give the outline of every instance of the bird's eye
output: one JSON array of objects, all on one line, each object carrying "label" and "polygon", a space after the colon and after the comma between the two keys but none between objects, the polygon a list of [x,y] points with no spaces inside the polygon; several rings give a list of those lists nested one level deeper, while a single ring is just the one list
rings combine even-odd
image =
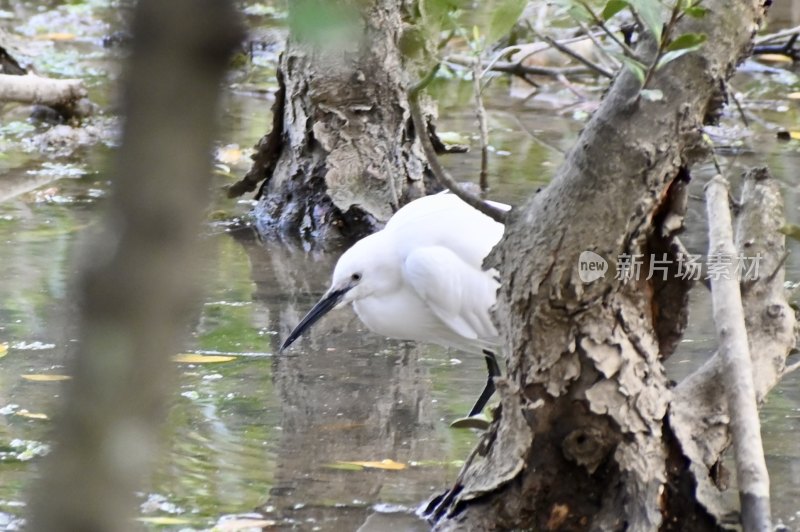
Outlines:
[{"label": "bird's eye", "polygon": [[362,275],[359,273],[353,273],[351,276],[351,280],[356,282],[361,280]]}]

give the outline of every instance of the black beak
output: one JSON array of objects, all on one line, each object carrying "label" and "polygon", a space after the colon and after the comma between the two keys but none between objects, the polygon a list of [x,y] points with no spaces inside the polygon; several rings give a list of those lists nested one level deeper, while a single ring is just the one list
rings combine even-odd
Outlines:
[{"label": "black beak", "polygon": [[339,303],[350,287],[332,291],[327,294],[318,302],[313,307],[293,330],[283,343],[280,349],[281,352],[287,348],[308,329]]}]

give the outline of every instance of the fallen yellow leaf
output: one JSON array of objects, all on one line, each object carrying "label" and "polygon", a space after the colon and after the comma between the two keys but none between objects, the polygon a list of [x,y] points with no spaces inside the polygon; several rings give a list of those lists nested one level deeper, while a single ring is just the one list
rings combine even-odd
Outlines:
[{"label": "fallen yellow leaf", "polygon": [[218,149],[216,153],[216,159],[220,162],[226,164],[235,164],[241,160],[243,153],[238,145],[233,144]]},{"label": "fallen yellow leaf", "polygon": [[349,430],[363,427],[367,424],[364,423],[352,422],[344,422],[338,423],[325,424],[318,427],[319,430],[325,432],[330,431]]},{"label": "fallen yellow leaf", "polygon": [[8,350],[8,344],[2,343],[0,343],[0,358],[1,358],[7,354]]},{"label": "fallen yellow leaf", "polygon": [[761,54],[757,56],[756,55],[756,59],[761,61],[777,63],[792,63],[793,59],[792,58],[782,54]]},{"label": "fallen yellow leaf", "polygon": [[165,516],[156,516],[154,517],[140,517],[136,519],[139,521],[145,523],[153,524],[158,525],[176,525],[189,524],[193,522],[190,519],[177,517]]},{"label": "fallen yellow leaf", "polygon": [[52,32],[54,33],[49,33],[37,35],[34,37],[38,40],[65,41],[70,41],[75,40],[76,36],[75,34],[62,32]]},{"label": "fallen yellow leaf", "polygon": [[260,529],[266,527],[271,527],[277,525],[276,521],[263,519],[234,519],[236,520],[231,520],[220,523],[212,528],[212,532],[237,532],[242,530],[255,528]]},{"label": "fallen yellow leaf", "polygon": [[192,364],[219,363],[231,361],[236,359],[236,356],[218,355],[206,355],[190,353],[185,354],[180,354],[173,356],[173,362]]},{"label": "fallen yellow leaf", "polygon": [[73,377],[67,375],[53,374],[25,374],[20,376],[26,380],[34,382],[51,382],[68,380]]},{"label": "fallen yellow leaf", "polygon": [[389,470],[405,470],[408,465],[388,459],[380,461],[339,461],[336,463],[360,466],[366,468]]},{"label": "fallen yellow leaf", "polygon": [[485,418],[473,416],[474,417],[458,418],[450,424],[450,428],[459,429],[470,429],[487,430],[491,423]]},{"label": "fallen yellow leaf", "polygon": [[339,470],[352,471],[363,471],[364,467],[360,465],[356,465],[351,463],[339,462],[327,464],[324,466],[331,469]]},{"label": "fallen yellow leaf", "polygon": [[15,415],[31,419],[46,420],[50,418],[44,413],[34,413],[24,409],[16,412],[15,411]]},{"label": "fallen yellow leaf", "polygon": [[787,98],[791,100],[800,100],[800,91],[796,92],[794,92],[787,94]]}]

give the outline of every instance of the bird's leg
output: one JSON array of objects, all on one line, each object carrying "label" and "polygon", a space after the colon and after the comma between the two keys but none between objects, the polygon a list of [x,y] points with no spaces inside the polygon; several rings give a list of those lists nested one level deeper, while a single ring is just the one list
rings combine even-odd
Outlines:
[{"label": "bird's leg", "polygon": [[493,395],[495,390],[494,377],[500,376],[501,372],[495,354],[489,350],[483,350],[488,372],[487,382],[479,397],[468,415],[470,417],[474,416],[482,412],[488,401]]}]

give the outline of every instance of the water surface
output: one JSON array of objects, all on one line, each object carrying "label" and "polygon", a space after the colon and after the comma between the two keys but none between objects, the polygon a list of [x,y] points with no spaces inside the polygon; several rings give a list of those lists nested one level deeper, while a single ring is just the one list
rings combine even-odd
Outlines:
[{"label": "water surface", "polygon": [[[387,340],[367,332],[349,309],[330,315],[286,354],[276,354],[281,340],[324,291],[337,256],[290,243],[260,241],[251,229],[230,221],[249,212],[250,202],[226,200],[221,188],[247,170],[247,157],[219,165],[210,215],[204,231],[206,287],[203,304],[191,324],[185,353],[234,355],[234,360],[212,364],[180,364],[179,384],[171,400],[164,452],[150,487],[141,496],[140,514],[151,528],[206,529],[223,519],[257,511],[279,529],[356,530],[366,522],[372,531],[425,529],[407,512],[451,483],[476,439],[474,432],[448,429],[449,422],[466,413],[486,380],[483,360],[437,347]],[[61,374],[75,336],[72,323],[76,310],[72,281],[80,266],[82,245],[97,226],[109,185],[106,169],[111,148],[102,143],[80,149],[71,157],[26,148],[23,140],[34,132],[23,109],[2,109],[0,173],[0,342],[9,345],[0,367],[0,528],[12,528],[24,511],[25,489],[37,472],[37,458],[51,422],[40,415],[55,416],[61,398],[59,382],[31,382],[22,375]],[[550,99],[524,102],[508,97],[507,83],[498,78],[487,91],[492,150],[490,176],[493,197],[514,204],[547,183],[585,121],[587,111],[559,90]],[[798,123],[798,107],[784,98],[799,87],[795,75],[740,76],[735,85],[760,105],[751,111],[760,119],[750,135],[719,151],[720,161],[732,177],[749,165],[768,163],[783,185],[788,219],[798,224],[798,143],[776,143],[773,129]],[[765,449],[771,476],[775,514],[793,529],[800,529],[800,438],[800,373],[795,373],[775,388],[762,412]],[[226,94],[218,147],[250,148],[269,127],[270,87],[275,85],[270,61],[234,71]],[[86,76],[94,98],[111,115],[116,65],[124,50],[108,49],[88,30],[91,38],[52,44],[51,73]],[[707,291],[701,287],[692,294],[692,320],[685,340],[669,365],[676,379],[698,366],[716,347]],[[451,80],[437,83],[441,117],[438,129],[470,137],[475,130],[470,83]],[[686,244],[700,254],[705,246],[703,201],[691,201]],[[446,156],[445,163],[459,179],[475,179],[480,157],[475,149],[469,154]],[[49,11],[47,7],[0,2],[0,8],[15,14],[10,27],[25,26],[22,15]],[[695,170],[694,197],[702,196],[702,183],[712,172],[710,165]],[[113,9],[104,15],[108,31],[118,28],[120,15]],[[790,257],[788,279],[800,278],[797,264]],[[380,467],[364,468],[352,462],[376,462]],[[250,21],[268,28],[279,22]]]}]

